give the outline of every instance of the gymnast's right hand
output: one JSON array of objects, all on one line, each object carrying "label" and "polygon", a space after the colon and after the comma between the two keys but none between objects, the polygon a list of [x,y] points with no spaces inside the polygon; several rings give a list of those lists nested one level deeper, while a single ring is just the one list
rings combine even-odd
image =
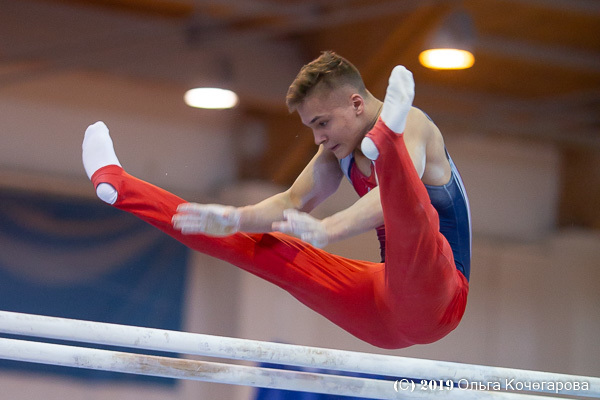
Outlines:
[{"label": "gymnast's right hand", "polygon": [[203,234],[213,236],[226,236],[231,235],[239,231],[240,227],[240,211],[236,207],[213,204],[183,203],[177,207],[177,212],[172,218],[172,223],[175,229],[179,230],[184,234]]}]

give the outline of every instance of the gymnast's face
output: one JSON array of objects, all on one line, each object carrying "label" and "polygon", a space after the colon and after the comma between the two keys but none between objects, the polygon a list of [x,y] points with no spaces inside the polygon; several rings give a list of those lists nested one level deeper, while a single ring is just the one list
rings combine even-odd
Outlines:
[{"label": "gymnast's face", "polygon": [[331,151],[339,160],[345,157],[358,147],[365,133],[364,112],[364,99],[353,91],[348,85],[332,90],[316,90],[304,99],[297,109],[303,124],[312,129],[315,143],[323,146],[326,150]]}]

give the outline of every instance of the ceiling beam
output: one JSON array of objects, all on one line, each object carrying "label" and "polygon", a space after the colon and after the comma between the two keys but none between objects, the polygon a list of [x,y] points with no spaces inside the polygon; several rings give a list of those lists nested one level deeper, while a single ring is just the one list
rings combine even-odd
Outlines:
[{"label": "ceiling beam", "polygon": [[597,0],[506,0],[509,2],[522,4],[536,6],[543,8],[572,13],[575,12],[583,14],[591,13],[600,14],[600,2]]},{"label": "ceiling beam", "polygon": [[[461,131],[467,134],[502,136],[553,142],[560,145],[575,145],[600,150],[600,118],[597,113],[579,102],[575,102],[570,98],[556,98],[536,101],[518,100],[469,91],[451,90],[439,86],[416,83],[416,95],[420,104],[426,104],[426,109],[443,131],[453,127],[455,131]],[[595,94],[583,93],[582,98],[593,101],[600,99],[600,92]]]},{"label": "ceiling beam", "polygon": [[406,59],[406,55],[418,52],[418,46],[421,44],[419,38],[426,34],[436,26],[444,15],[451,9],[448,5],[438,6],[423,6],[415,10],[403,19],[394,31],[384,39],[379,47],[374,50],[366,63],[359,69],[368,88],[380,83],[382,79],[386,82],[388,77],[385,73],[382,78],[382,71],[390,71],[393,66],[389,64],[395,60]]},{"label": "ceiling beam", "polygon": [[504,58],[513,59],[521,61],[539,63],[552,66],[578,70],[584,72],[600,72],[600,54],[596,53],[577,50],[571,47],[563,47],[543,45],[542,44],[516,40],[509,40],[491,36],[481,36],[476,39],[476,52],[498,55]]},{"label": "ceiling beam", "polygon": [[87,6],[101,7],[106,9],[110,9],[166,18],[176,19],[189,17],[194,11],[193,1],[167,0],[46,0],[52,2],[69,3]]}]

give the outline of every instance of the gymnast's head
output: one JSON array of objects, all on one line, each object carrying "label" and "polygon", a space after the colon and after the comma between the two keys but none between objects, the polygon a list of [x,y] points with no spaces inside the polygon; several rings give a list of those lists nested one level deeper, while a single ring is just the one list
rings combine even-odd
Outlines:
[{"label": "gymnast's head", "polygon": [[286,98],[287,107],[290,112],[298,112],[303,124],[312,129],[316,145],[323,145],[328,150],[332,150],[338,159],[345,157],[357,147],[376,116],[379,108],[380,102],[369,93],[357,68],[346,59],[331,51],[325,51],[316,59],[302,67],[300,71],[290,86]]},{"label": "gymnast's head", "polygon": [[352,87],[359,93],[364,96],[367,92],[365,85],[358,69],[346,59],[331,51],[324,51],[318,58],[303,66],[289,88],[286,97],[286,103],[290,112],[296,111],[299,105],[309,96],[314,93],[324,91],[332,91],[346,85]]}]

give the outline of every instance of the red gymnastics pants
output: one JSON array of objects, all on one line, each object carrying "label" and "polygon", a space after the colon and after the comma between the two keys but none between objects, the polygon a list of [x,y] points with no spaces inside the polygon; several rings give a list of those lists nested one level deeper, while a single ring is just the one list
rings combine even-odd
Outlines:
[{"label": "red gymnastics pants", "polygon": [[438,216],[414,167],[404,144],[403,136],[394,134],[380,120],[370,134],[381,153],[376,163],[386,230],[386,263],[377,263],[348,259],[316,248],[296,238],[280,233],[253,234],[239,233],[225,237],[212,237],[200,234],[184,235],[172,227],[171,220],[177,208],[184,200],[164,190],[129,175],[120,166],[110,165],[99,169],[92,177],[93,184],[108,183],[118,191],[118,198],[114,206],[137,216],[193,249],[235,265],[284,289],[304,304],[360,339],[381,348],[400,348],[437,341],[446,335],[457,326],[464,312],[468,290],[468,282],[455,267],[451,248],[439,231]]}]

